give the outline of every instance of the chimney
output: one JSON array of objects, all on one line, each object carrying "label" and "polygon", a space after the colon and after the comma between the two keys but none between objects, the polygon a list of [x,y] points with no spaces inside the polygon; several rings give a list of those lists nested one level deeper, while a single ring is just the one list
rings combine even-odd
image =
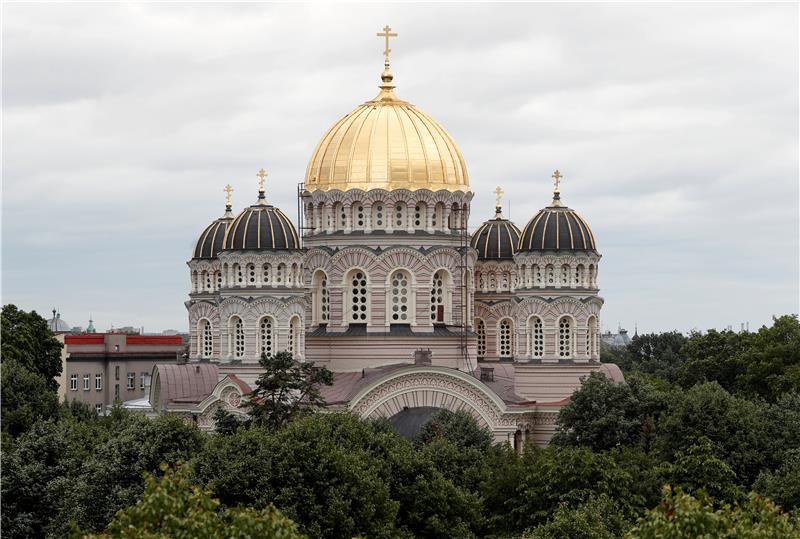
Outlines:
[{"label": "chimney", "polygon": [[425,350],[419,349],[414,352],[414,361],[415,365],[432,365],[432,353],[430,349]]}]

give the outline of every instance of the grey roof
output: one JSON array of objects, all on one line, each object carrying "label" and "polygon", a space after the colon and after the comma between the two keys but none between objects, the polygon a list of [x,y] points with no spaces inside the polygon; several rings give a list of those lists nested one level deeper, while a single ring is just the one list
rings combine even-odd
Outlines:
[{"label": "grey roof", "polygon": [[155,366],[158,371],[158,381],[160,385],[159,402],[150,404],[155,408],[165,408],[175,404],[192,404],[199,403],[211,393],[218,382],[218,368],[216,364],[208,363],[189,363],[185,364],[159,364]]}]

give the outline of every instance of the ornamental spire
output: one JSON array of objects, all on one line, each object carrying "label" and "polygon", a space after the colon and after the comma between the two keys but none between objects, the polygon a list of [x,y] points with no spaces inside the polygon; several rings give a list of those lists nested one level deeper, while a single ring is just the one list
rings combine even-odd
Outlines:
[{"label": "ornamental spire", "polygon": [[263,167],[255,174],[259,178],[258,185],[259,183],[258,200],[260,204],[266,204],[265,191],[265,180],[267,173]]},{"label": "ornamental spire", "polygon": [[495,218],[502,218],[502,213],[501,198],[504,193],[503,189],[498,185],[494,191],[496,200],[495,211]]},{"label": "ornamental spire", "polygon": [[553,172],[552,177],[554,181],[554,188],[553,206],[561,206],[560,197],[560,183],[562,176],[558,169]]},{"label": "ornamental spire", "polygon": [[226,194],[225,215],[227,217],[232,215],[232,193],[234,190],[230,184],[227,184],[223,190]]},{"label": "ornamental spire", "polygon": [[389,47],[389,37],[398,37],[398,33],[392,33],[390,28],[387,24],[383,29],[383,31],[376,34],[377,37],[384,37],[385,39],[384,52],[384,70],[381,76],[382,84],[378,87],[382,90],[376,100],[377,101],[391,101],[397,99],[393,91],[395,87],[392,83],[393,79],[393,75],[391,71],[389,57],[391,50]]}]

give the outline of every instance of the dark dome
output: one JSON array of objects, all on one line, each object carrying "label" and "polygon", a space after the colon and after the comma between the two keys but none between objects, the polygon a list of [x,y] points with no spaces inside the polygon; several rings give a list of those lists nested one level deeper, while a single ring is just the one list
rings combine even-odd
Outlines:
[{"label": "dark dome", "polygon": [[586,222],[573,210],[567,207],[558,205],[553,205],[540,210],[537,215],[533,217],[523,229],[517,251],[596,251],[596,246],[593,235]]},{"label": "dark dome", "polygon": [[211,259],[216,258],[219,253],[223,249],[225,236],[228,227],[233,220],[233,216],[227,210],[225,216],[214,221],[202,232],[196,244],[193,254],[193,258],[198,259]]},{"label": "dark dome", "polygon": [[472,235],[470,245],[478,251],[478,260],[502,260],[513,259],[520,236],[520,231],[514,223],[503,218],[498,207],[495,218],[484,222]]},{"label": "dark dome", "polygon": [[243,210],[230,225],[224,246],[224,250],[294,250],[300,248],[300,241],[296,229],[288,217],[279,209],[271,205],[258,203]]}]

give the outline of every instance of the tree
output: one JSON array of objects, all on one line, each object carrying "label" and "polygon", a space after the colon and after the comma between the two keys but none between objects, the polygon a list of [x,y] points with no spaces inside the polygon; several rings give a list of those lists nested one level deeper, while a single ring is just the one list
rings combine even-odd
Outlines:
[{"label": "tree", "polygon": [[434,413],[422,427],[414,439],[415,444],[424,445],[438,438],[442,438],[460,448],[474,448],[482,450],[486,450],[491,446],[493,438],[489,430],[480,426],[472,415],[462,410],[455,412],[443,409]]},{"label": "tree", "polygon": [[133,506],[120,510],[105,533],[95,535],[73,530],[71,537],[89,539],[111,538],[118,539],[188,539],[199,537],[214,539],[242,539],[254,537],[269,539],[301,539],[295,524],[270,505],[258,510],[251,508],[225,508],[220,510],[220,502],[212,497],[210,484],[203,487],[190,483],[191,469],[188,465],[178,465],[174,469],[165,464],[160,467],[164,475],[159,479],[145,473],[145,488],[142,496]]},{"label": "tree", "polygon": [[291,420],[307,411],[325,404],[318,389],[323,385],[332,385],[334,375],[325,367],[315,367],[313,363],[295,361],[289,352],[281,352],[273,356],[262,355],[259,364],[264,370],[257,380],[256,385],[247,404],[253,423],[275,429],[281,428]]},{"label": "tree", "polygon": [[56,379],[62,371],[61,353],[63,346],[54,336],[48,327],[47,321],[34,311],[28,312],[22,311],[12,304],[4,305],[0,317],[2,321],[2,361],[14,360],[21,366],[33,372],[42,376],[45,381],[47,388],[55,392],[59,388]]},{"label": "tree", "polygon": [[562,503],[556,508],[552,519],[529,530],[524,534],[522,539],[614,539],[621,536],[629,526],[628,522],[620,515],[620,511],[613,499],[603,494],[598,496],[590,496],[585,502],[577,504]]},{"label": "tree", "polygon": [[654,436],[655,422],[667,408],[668,395],[655,389],[642,378],[637,376],[629,376],[627,383],[617,383],[598,373],[592,373],[573,394],[569,403],[561,409],[557,422],[557,431],[551,443],[558,446],[580,446],[589,447],[595,450],[605,450],[620,446],[641,445],[648,449]]},{"label": "tree", "polygon": [[654,446],[663,461],[671,461],[688,446],[699,444],[704,436],[709,440],[715,456],[725,461],[732,469],[741,483],[749,487],[763,468],[771,463],[769,432],[771,428],[763,419],[768,409],[767,405],[733,396],[714,381],[697,385],[682,393],[674,399],[669,411],[662,416],[657,426],[658,433]]},{"label": "tree", "polygon": [[715,504],[714,500],[702,492],[695,497],[678,489],[665,488],[662,503],[638,521],[637,525],[625,535],[626,539],[695,539],[699,537],[720,538],[796,539],[800,537],[800,522],[797,518],[783,512],[771,501],[751,493],[744,505]]},{"label": "tree", "polygon": [[755,483],[754,490],[771,499],[788,511],[797,511],[800,507],[800,447],[787,451],[784,462],[774,471],[762,471]]},{"label": "tree", "polygon": [[675,381],[678,370],[685,361],[685,357],[681,351],[687,340],[684,335],[676,331],[657,334],[647,334],[634,337],[624,351],[617,364],[626,372],[640,372],[649,374],[671,383]]},{"label": "tree", "polygon": [[215,426],[215,430],[218,434],[225,435],[229,435],[233,433],[241,427],[246,425],[245,421],[238,418],[232,413],[222,407],[218,407],[214,413],[213,417]]},{"label": "tree", "polygon": [[62,371],[61,352],[63,345],[54,337],[45,320],[34,311],[28,312],[19,310],[15,305],[4,305],[0,316],[2,328],[2,395],[0,406],[3,432],[16,436],[29,429],[37,419],[57,418],[58,410],[57,383],[56,378]]},{"label": "tree", "polygon": [[674,462],[663,462],[658,469],[658,473],[664,482],[679,488],[688,493],[692,494],[702,489],[715,499],[731,502],[741,499],[742,493],[736,486],[736,475],[728,464],[715,456],[711,441],[705,437],[701,437],[696,444],[691,446],[684,452],[678,452]]}]

